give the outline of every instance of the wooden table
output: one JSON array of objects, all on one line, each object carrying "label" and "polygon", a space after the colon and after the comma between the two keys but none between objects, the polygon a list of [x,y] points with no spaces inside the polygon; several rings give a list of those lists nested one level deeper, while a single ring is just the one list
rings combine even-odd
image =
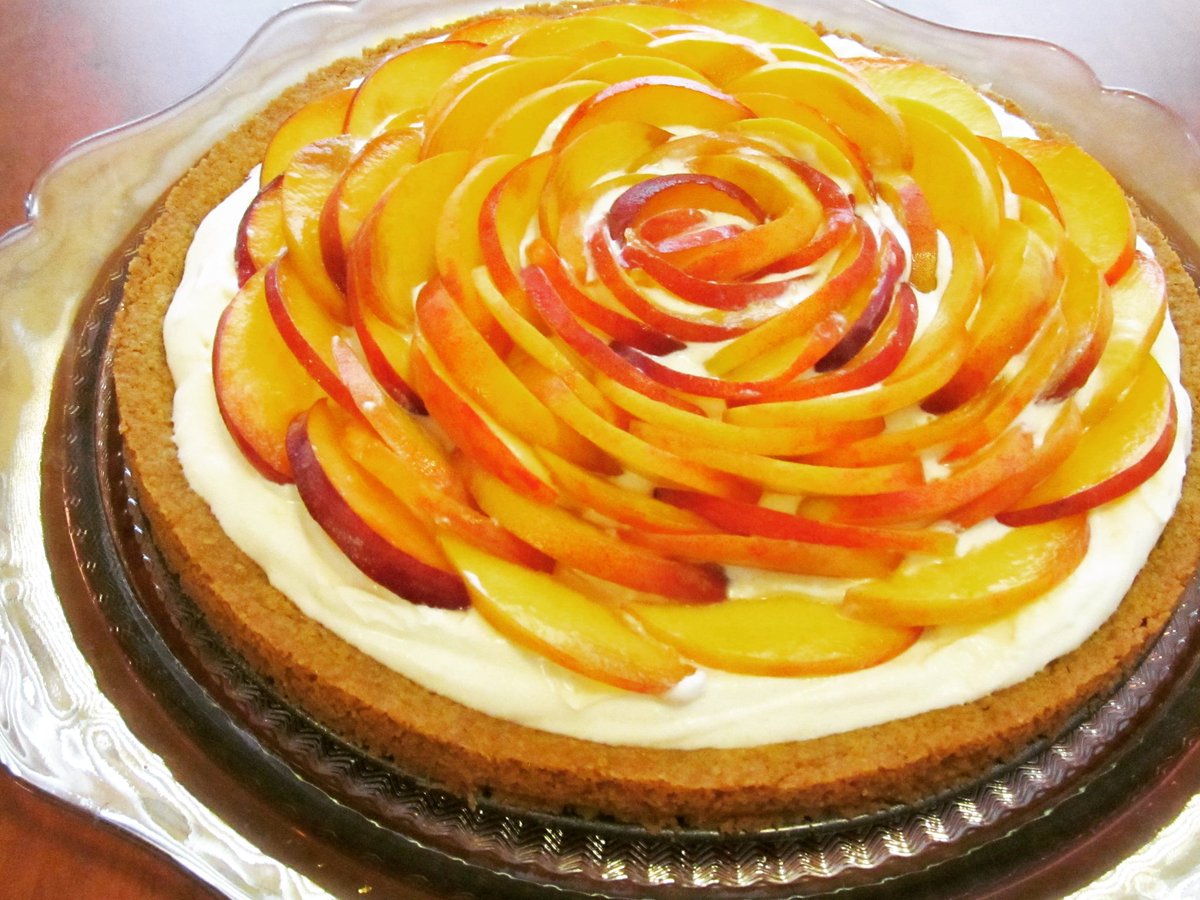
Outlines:
[{"label": "wooden table", "polygon": [[[288,0],[179,0],[170,4],[147,0],[6,0],[0,50],[8,74],[0,83],[0,233],[25,220],[24,199],[40,171],[76,140],[164,108],[199,88],[229,60],[260,23],[291,4]],[[953,25],[1042,37],[1067,47],[1090,62],[1105,84],[1141,90],[1177,109],[1195,134],[1200,134],[1200,13],[1192,0],[1153,0],[1139,5],[1135,20],[1126,0],[1014,0],[993,4],[964,4],[949,0],[892,0],[901,9]],[[203,898],[213,894],[169,861],[86,814],[44,797],[4,773],[0,778],[0,894],[30,898],[72,896],[85,884],[88,896]]]}]

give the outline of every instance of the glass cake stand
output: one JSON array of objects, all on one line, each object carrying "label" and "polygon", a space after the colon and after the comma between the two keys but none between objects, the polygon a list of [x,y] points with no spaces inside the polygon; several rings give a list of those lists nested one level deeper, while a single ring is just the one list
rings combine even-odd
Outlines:
[{"label": "glass cake stand", "polygon": [[[461,801],[353,749],[285,702],[220,642],[162,565],[127,488],[112,402],[106,342],[132,248],[164,192],[208,146],[307,71],[384,38],[484,11],[489,4],[364,1],[300,6],[272,20],[228,69],[205,89],[160,115],[97,137],[69,152],[40,183],[32,220],[0,242],[0,349],[6,389],[0,397],[0,498],[5,522],[0,569],[0,760],[19,777],[146,840],[228,897],[311,897],[371,892],[409,896],[693,896],[698,892],[743,897],[817,895],[1023,896],[1077,892],[1081,898],[1200,892],[1200,799],[1200,651],[1200,595],[1192,585],[1165,632],[1131,678],[1110,699],[1079,717],[1063,735],[960,792],[862,819],[813,822],[759,833],[659,832]],[[1114,171],[1171,238],[1194,276],[1200,259],[1200,152],[1176,116],[1142,96],[1103,89],[1083,63],[1063,50],[1036,41],[979,35],[936,26],[864,0],[796,0],[786,5],[799,15],[946,66],[1015,100],[1031,117],[1063,128]]]}]

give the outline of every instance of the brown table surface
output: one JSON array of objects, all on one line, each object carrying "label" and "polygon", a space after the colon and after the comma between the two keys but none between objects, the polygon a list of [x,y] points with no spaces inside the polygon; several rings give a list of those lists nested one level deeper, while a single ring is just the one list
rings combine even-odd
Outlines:
[{"label": "brown table surface", "polygon": [[[86,136],[159,110],[195,91],[225,65],[262,22],[293,3],[288,0],[105,0],[5,0],[0,56],[6,63],[6,77],[0,81],[0,233],[25,220],[24,200],[40,172],[67,147]],[[1200,134],[1200,12],[1193,0],[1152,0],[1134,5],[1125,0],[1007,0],[1001,3],[961,3],[954,0],[892,0],[897,8],[956,26],[1041,37],[1070,49],[1089,62],[1106,85],[1140,90],[1175,108],[1195,134]],[[48,799],[4,773],[0,775],[0,895],[35,898],[77,895],[83,885],[89,897],[210,897],[212,893],[163,857],[87,814]]]}]

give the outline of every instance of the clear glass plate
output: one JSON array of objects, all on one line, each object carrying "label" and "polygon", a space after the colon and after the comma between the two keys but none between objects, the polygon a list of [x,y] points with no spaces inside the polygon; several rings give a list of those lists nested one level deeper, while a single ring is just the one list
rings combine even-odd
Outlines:
[{"label": "clear glass plate", "polygon": [[[488,5],[363,1],[300,6],[274,19],[214,83],[169,111],[85,142],[60,160],[37,187],[32,221],[0,241],[0,349],[6,389],[0,397],[0,491],[5,525],[0,538],[0,759],[19,776],[128,830],[164,851],[228,896],[304,897],[371,889],[470,896],[565,894],[600,896],[690,895],[699,887],[740,896],[796,896],[837,890],[856,897],[899,891],[927,896],[1079,892],[1094,897],[1135,896],[1200,887],[1193,865],[1200,856],[1200,758],[1196,634],[1200,600],[1193,588],[1149,657],[1118,693],[1053,743],[958,795],[875,817],[736,836],[697,832],[663,834],[459,802],[353,750],[282,701],[217,641],[142,538],[138,509],[126,495],[106,365],[106,337],[138,228],[166,190],[209,145],[310,69],[384,38],[480,12]],[[1139,95],[1103,90],[1084,64],[1064,51],[1035,41],[984,36],[938,27],[864,0],[797,0],[787,6],[800,15],[944,65],[1017,101],[1032,117],[1062,127],[1117,173],[1174,242],[1194,275],[1200,256],[1200,152],[1174,115]]]}]

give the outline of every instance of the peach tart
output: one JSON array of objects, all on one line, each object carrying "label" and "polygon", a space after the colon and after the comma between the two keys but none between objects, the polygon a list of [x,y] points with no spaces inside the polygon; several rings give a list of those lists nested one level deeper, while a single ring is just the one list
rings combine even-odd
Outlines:
[{"label": "peach tart", "polygon": [[1070,140],[947,72],[742,0],[674,0],[502,12],[391,42],[316,73],[211,150],[171,192],[131,268],[112,352],[124,447],[156,543],[219,633],[292,701],[367,751],[461,795],[658,826],[757,827],[875,810],[968,782],[1058,730],[1116,685],[1159,633],[1195,567],[1196,487],[1186,475],[1198,328],[1195,289],[1169,245],[1101,164]]}]

